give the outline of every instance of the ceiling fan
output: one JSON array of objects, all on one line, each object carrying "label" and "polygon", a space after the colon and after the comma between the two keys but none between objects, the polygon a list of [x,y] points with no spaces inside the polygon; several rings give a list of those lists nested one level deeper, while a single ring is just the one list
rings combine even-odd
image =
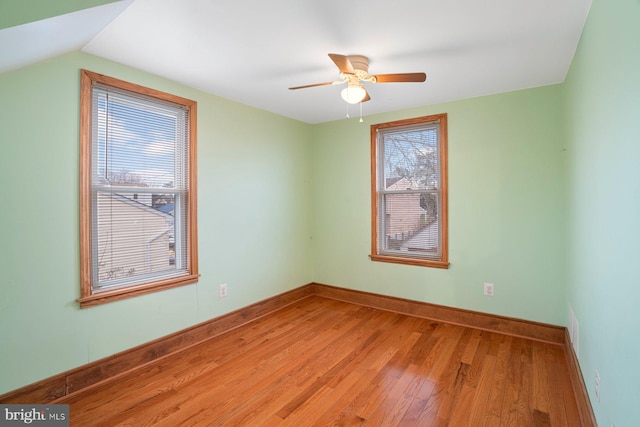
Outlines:
[{"label": "ceiling fan", "polygon": [[293,90],[314,87],[347,83],[347,87],[341,91],[341,96],[347,103],[354,104],[369,101],[371,98],[361,82],[380,83],[403,82],[424,82],[427,74],[423,73],[378,74],[374,75],[368,75],[369,61],[367,57],[360,55],[343,55],[330,53],[328,55],[336,65],[340,72],[340,80],[293,87],[288,89]]}]

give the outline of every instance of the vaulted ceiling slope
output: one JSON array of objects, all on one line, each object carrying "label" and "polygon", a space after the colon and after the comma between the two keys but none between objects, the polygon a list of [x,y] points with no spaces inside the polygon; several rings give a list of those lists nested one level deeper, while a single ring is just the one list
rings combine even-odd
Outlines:
[{"label": "vaulted ceiling slope", "polygon": [[[120,63],[226,98],[308,123],[318,123],[344,118],[348,107],[340,96],[341,86],[328,86],[289,91],[288,87],[336,80],[339,73],[327,53],[366,55],[370,60],[369,71],[373,74],[413,72],[426,72],[426,83],[365,84],[372,99],[362,105],[365,115],[563,82],[566,76],[591,4],[591,0],[447,0],[323,0],[277,0],[273,1],[203,0],[28,0],[18,1],[0,0],[0,73],[14,70],[54,56],[77,50]],[[349,107],[353,116],[359,113],[358,105]]]}]

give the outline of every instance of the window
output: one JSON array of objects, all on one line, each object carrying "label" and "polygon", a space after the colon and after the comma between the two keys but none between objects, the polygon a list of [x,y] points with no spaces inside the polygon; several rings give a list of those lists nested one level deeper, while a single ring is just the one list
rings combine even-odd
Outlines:
[{"label": "window", "polygon": [[80,165],[80,218],[81,296],[78,301],[84,307],[196,282],[198,278],[197,263],[196,176],[196,102],[87,71],[81,70]]},{"label": "window", "polygon": [[372,180],[372,260],[441,268],[448,268],[447,211],[447,114],[429,116],[379,124],[371,126]]}]

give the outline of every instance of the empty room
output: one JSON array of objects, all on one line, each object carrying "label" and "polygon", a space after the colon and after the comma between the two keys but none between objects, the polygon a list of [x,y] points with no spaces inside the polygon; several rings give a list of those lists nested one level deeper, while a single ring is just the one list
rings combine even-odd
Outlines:
[{"label": "empty room", "polygon": [[640,395],[640,280],[640,0],[337,1],[277,0],[272,2],[217,0],[0,0],[0,166],[3,236],[0,253],[0,425],[331,426],[638,426]]}]

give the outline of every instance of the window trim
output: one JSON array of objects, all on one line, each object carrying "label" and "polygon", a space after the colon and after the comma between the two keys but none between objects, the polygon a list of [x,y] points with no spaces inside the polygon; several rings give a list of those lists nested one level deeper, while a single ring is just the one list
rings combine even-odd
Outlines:
[{"label": "window trim", "polygon": [[[191,100],[82,69],[81,73],[80,94],[80,191],[79,197],[80,217],[80,296],[77,300],[81,308],[92,306],[197,282],[199,277],[198,269],[197,236],[197,165],[196,161],[197,147],[197,102]],[[188,261],[188,275],[133,286],[101,291],[92,288],[92,213],[91,209],[92,125],[92,88],[94,84],[101,84],[182,105],[189,111],[189,180],[187,247],[189,252]]]},{"label": "window trim", "polygon": [[[371,210],[372,214],[371,221],[371,249],[370,260],[375,261],[445,269],[449,269],[448,250],[448,157],[447,153],[448,139],[447,113],[438,114],[375,124],[370,127],[371,143]],[[378,165],[377,161],[378,143],[378,130],[430,123],[439,121],[440,131],[440,160],[441,190],[440,194],[441,214],[441,227],[440,242],[441,255],[439,260],[433,259],[422,259],[387,255],[379,253],[378,244],[379,215],[378,208]]]}]

